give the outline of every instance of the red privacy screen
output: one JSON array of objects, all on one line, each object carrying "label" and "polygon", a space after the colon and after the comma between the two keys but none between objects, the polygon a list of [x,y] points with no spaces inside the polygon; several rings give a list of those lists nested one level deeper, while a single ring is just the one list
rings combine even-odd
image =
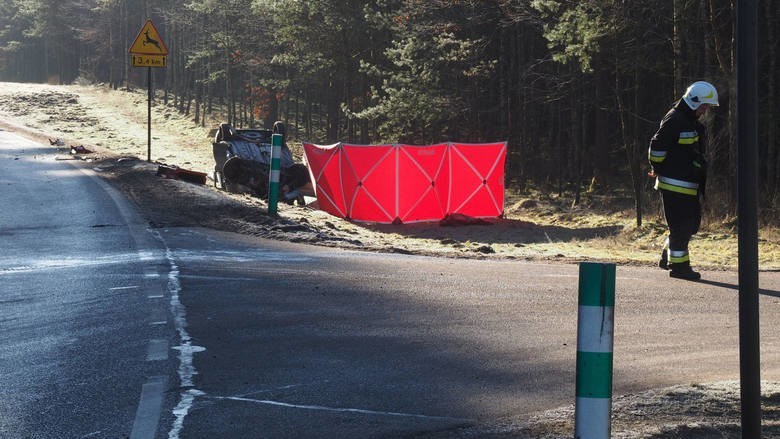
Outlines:
[{"label": "red privacy screen", "polygon": [[479,144],[447,143],[432,145],[354,145],[341,143],[324,146],[304,143],[304,152],[320,207],[324,211],[339,217],[360,221],[383,223],[403,223],[441,220],[452,213],[478,218],[500,217],[503,213],[504,193],[504,167],[506,155],[506,142]]}]

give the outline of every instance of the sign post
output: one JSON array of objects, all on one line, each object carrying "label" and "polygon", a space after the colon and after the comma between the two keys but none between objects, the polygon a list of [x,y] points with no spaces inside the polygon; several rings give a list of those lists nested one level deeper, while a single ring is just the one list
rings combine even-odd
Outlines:
[{"label": "sign post", "polygon": [[147,121],[148,125],[147,146],[147,161],[151,163],[151,111],[153,95],[152,73],[151,68],[165,68],[167,65],[167,60],[168,50],[160,35],[151,20],[147,20],[136,37],[129,50],[131,61],[133,67],[147,67],[148,105],[148,110]]},{"label": "sign post", "polygon": [[738,175],[738,238],[739,266],[739,323],[741,416],[742,438],[761,438],[761,389],[760,376],[758,242],[758,177],[759,173],[758,134],[758,109],[757,52],[758,16],[756,0],[737,1],[737,75],[737,141]]}]

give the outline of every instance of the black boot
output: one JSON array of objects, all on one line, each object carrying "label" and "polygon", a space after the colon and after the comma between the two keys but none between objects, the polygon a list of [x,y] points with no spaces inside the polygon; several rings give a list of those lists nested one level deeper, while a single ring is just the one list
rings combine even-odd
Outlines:
[{"label": "black boot", "polygon": [[701,274],[693,270],[690,266],[689,261],[684,263],[679,263],[667,264],[670,270],[669,277],[687,280],[698,280],[701,278]]},{"label": "black boot", "polygon": [[668,270],[669,269],[668,264],[667,249],[663,249],[661,255],[660,259],[658,263],[659,268],[666,270]]}]

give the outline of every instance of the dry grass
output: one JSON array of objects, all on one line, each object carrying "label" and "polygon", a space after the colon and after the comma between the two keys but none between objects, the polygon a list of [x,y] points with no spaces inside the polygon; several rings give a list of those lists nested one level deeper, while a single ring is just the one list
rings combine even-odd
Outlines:
[{"label": "dry grass", "polygon": [[[618,232],[604,236],[577,238],[567,241],[551,238],[551,242],[531,245],[528,252],[536,251],[545,254],[556,252],[573,259],[604,259],[631,264],[654,264],[657,260],[667,234],[666,226],[658,206],[654,206],[651,213],[645,212],[642,226],[637,227],[633,206],[623,198],[611,201],[608,196],[590,198],[586,197],[579,207],[570,207],[570,199],[562,199],[543,193],[517,194],[510,190],[507,194],[508,216],[542,226],[554,226],[574,230],[585,230],[597,228],[618,228]],[[705,215],[701,229],[691,242],[690,250],[694,264],[702,268],[733,270],[738,268],[738,245],[737,222],[734,217],[712,218]],[[764,224],[759,231],[759,265],[762,270],[780,270],[780,230],[777,226]]]}]

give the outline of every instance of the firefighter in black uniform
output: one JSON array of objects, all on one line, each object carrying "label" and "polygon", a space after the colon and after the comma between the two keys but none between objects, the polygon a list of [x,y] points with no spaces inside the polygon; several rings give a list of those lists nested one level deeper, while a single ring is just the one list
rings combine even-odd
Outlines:
[{"label": "firefighter in black uniform", "polygon": [[718,106],[718,96],[715,87],[707,82],[699,81],[690,85],[683,96],[664,117],[658,130],[650,141],[649,154],[652,175],[656,176],[655,189],[660,192],[669,233],[659,264],[660,268],[669,269],[671,277],[692,280],[700,279],[700,274],[691,268],[688,246],[691,237],[698,231],[701,220],[701,208],[699,197],[703,192],[706,175],[706,162],[705,158],[706,132],[704,125],[697,120],[712,106]]}]

